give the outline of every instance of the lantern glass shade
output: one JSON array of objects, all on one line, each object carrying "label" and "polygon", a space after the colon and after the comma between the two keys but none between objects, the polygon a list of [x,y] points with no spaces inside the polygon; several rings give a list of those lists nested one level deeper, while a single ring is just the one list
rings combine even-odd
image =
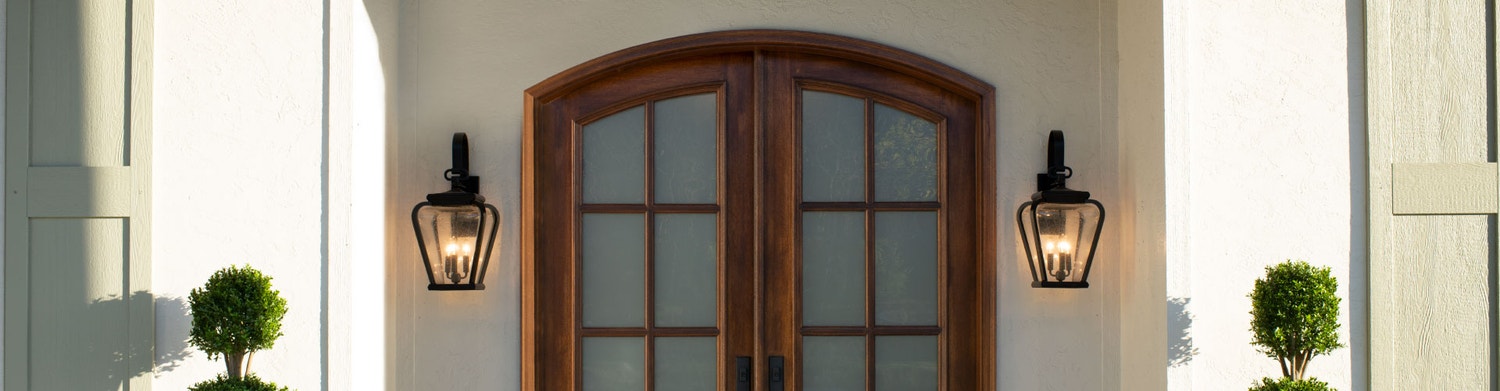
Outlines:
[{"label": "lantern glass shade", "polygon": [[1034,281],[1033,286],[1042,287],[1087,287],[1087,278],[1102,222],[1102,210],[1097,201],[1090,200],[1082,203],[1054,203],[1042,201],[1024,203],[1019,213],[1018,218]]},{"label": "lantern glass shade", "polygon": [[439,205],[421,203],[416,208],[413,218],[419,237],[419,242],[430,282],[429,289],[438,290],[458,290],[483,289],[482,280],[496,227],[497,219],[492,207],[485,204]]}]

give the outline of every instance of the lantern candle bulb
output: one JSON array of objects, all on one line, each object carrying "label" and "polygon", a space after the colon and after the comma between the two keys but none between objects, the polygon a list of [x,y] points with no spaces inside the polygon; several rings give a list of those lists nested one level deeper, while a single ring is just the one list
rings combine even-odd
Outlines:
[{"label": "lantern candle bulb", "polygon": [[[459,244],[449,243],[445,248],[445,254],[443,258],[443,275],[455,284],[460,282],[467,277],[469,267],[468,265],[470,258],[466,252],[461,256]],[[471,247],[467,245],[463,245],[465,251],[471,251]]]},{"label": "lantern candle bulb", "polygon": [[1058,281],[1063,281],[1072,274],[1072,261],[1071,246],[1066,242],[1047,242],[1045,245],[1045,268],[1052,277]]}]

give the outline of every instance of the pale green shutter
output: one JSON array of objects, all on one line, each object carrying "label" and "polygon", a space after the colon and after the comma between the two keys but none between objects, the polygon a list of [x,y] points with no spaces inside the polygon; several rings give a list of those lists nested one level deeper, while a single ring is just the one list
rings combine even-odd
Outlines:
[{"label": "pale green shutter", "polygon": [[4,334],[4,390],[146,390],[150,388],[154,337],[149,252],[151,2],[147,0],[9,0],[6,19]]},{"label": "pale green shutter", "polygon": [[[1373,0],[1366,2],[1369,204],[1369,369],[1371,390],[1491,390],[1493,375],[1492,272],[1495,241],[1493,221],[1497,207],[1497,173],[1487,117],[1488,97],[1486,0],[1445,0],[1429,1]],[[1350,291],[1356,298],[1364,292]]]}]

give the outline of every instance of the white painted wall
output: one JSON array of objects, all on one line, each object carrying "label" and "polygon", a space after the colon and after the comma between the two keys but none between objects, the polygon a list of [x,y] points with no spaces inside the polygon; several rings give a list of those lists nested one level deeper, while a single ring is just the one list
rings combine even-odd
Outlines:
[{"label": "white painted wall", "polygon": [[[395,186],[393,201],[409,208],[427,193],[444,189],[440,174],[447,166],[450,133],[467,131],[474,151],[472,169],[484,179],[482,192],[502,210],[505,230],[485,292],[427,292],[410,235],[393,235],[387,252],[390,265],[388,369],[391,389],[427,389],[439,384],[449,388],[515,390],[518,377],[518,291],[515,219],[517,215],[523,90],[560,71],[615,50],[670,37],[726,29],[773,28],[817,31],[870,40],[913,51],[970,73],[997,86],[999,205],[1002,250],[999,261],[999,383],[1002,389],[1103,389],[1118,384],[1118,344],[1105,339],[1118,336],[1119,312],[1106,313],[1119,259],[1114,248],[1103,249],[1094,288],[1085,290],[1032,290],[1010,212],[1034,191],[1034,174],[1044,169],[1043,147],[1048,129],[1067,131],[1069,165],[1076,170],[1073,186],[1097,191],[1097,197],[1110,207],[1111,218],[1131,215],[1132,208],[1118,207],[1113,195],[1117,143],[1113,122],[1113,44],[1113,1],[1081,0],[1001,2],[979,1],[895,1],[821,0],[704,2],[691,0],[611,1],[519,0],[515,1],[405,1],[400,12],[398,127],[389,182]],[[1112,219],[1109,231],[1121,229]],[[395,207],[387,213],[408,213]]]},{"label": "white painted wall", "polygon": [[323,253],[324,183],[323,1],[291,0],[270,2],[245,0],[241,1],[158,1],[156,5],[154,105],[153,244],[152,264],[157,306],[157,355],[156,390],[179,390],[224,370],[221,361],[212,361],[186,344],[189,324],[185,300],[190,290],[203,284],[212,272],[232,264],[249,264],[274,277],[273,284],[290,303],[281,337],[271,350],[255,355],[252,369],[267,379],[300,390],[315,390],[323,388]]},{"label": "white painted wall", "polygon": [[[1249,293],[1266,266],[1295,258],[1330,267],[1340,283],[1341,341],[1351,345],[1350,322],[1363,322],[1366,313],[1351,313],[1351,286],[1364,286],[1363,197],[1362,168],[1363,112],[1350,115],[1350,79],[1360,89],[1364,75],[1350,76],[1347,15],[1345,0],[1248,2],[1224,0],[1186,1],[1167,1],[1167,191],[1169,195],[1168,259],[1169,347],[1176,349],[1170,358],[1172,390],[1244,390],[1255,378],[1280,376],[1276,361],[1259,353],[1251,346]],[[1353,377],[1353,349],[1345,348],[1312,360],[1308,372],[1338,389],[1356,389]]]},{"label": "white painted wall", "polygon": [[[1344,284],[1345,318],[1350,320],[1349,276],[1362,268],[1362,250],[1350,251],[1350,231],[1364,231],[1351,206],[1351,147],[1344,2],[1267,3],[1167,0],[1080,0],[1023,2],[802,0],[699,3],[691,0],[611,1],[507,1],[332,0],[296,1],[157,2],[153,276],[158,297],[158,388],[182,389],[223,369],[187,346],[186,294],[222,266],[249,263],[271,274],[293,308],[277,347],[256,357],[256,372],[297,389],[367,389],[516,389],[519,363],[517,242],[522,90],[558,72],[614,50],[669,37],[724,29],[779,28],[834,33],[896,46],[951,65],[996,85],[1000,228],[998,371],[1000,389],[1162,389],[1203,389],[1239,389],[1275,368],[1248,344],[1248,288],[1263,266],[1297,256],[1332,266]],[[475,173],[484,177],[483,193],[503,211],[503,237],[484,292],[426,292],[406,217],[411,205],[442,186],[450,134],[469,132]],[[1033,174],[1042,170],[1044,136],[1049,129],[1066,130],[1073,187],[1091,190],[1110,210],[1092,289],[1032,290],[1009,212],[1033,191]],[[1351,389],[1351,348],[1314,360],[1312,373],[1342,389]],[[1196,354],[1168,369],[1167,336],[1187,319]],[[1168,298],[1187,298],[1188,319],[1162,311]]]}]

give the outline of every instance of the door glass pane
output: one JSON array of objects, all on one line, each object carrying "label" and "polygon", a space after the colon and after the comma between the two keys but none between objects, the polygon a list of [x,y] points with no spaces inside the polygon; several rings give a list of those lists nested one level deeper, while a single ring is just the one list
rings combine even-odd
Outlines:
[{"label": "door glass pane", "polygon": [[639,337],[584,337],[583,341],[582,364],[583,389],[591,391],[641,391],[645,390],[644,339]]},{"label": "door glass pane", "polygon": [[864,100],[843,95],[812,91],[802,91],[802,153],[803,201],[864,201],[865,165],[864,148],[864,135],[865,123]]},{"label": "door glass pane", "polygon": [[587,327],[644,327],[645,275],[645,255],[644,214],[619,214],[585,213],[583,217],[582,289],[583,325]]},{"label": "door glass pane", "polygon": [[718,125],[717,94],[709,93],[663,100],[653,105],[654,143],[654,195],[656,203],[714,203],[716,196],[716,160]]},{"label": "door glass pane", "polygon": [[937,212],[925,211],[921,212],[876,212],[875,252],[875,316],[877,325],[937,325],[937,295]]},{"label": "door glass pane", "polygon": [[918,391],[938,389],[937,369],[938,365],[938,349],[936,336],[877,336],[875,340],[875,382],[877,391]]},{"label": "door glass pane", "polygon": [[654,368],[654,391],[692,391],[713,390],[716,385],[716,371],[717,357],[714,337],[655,337]]},{"label": "door glass pane", "polygon": [[803,337],[803,386],[806,391],[863,391],[865,387],[865,339],[861,336],[836,336],[832,337]]},{"label": "door glass pane", "polygon": [[810,326],[864,326],[865,290],[864,255],[865,245],[865,220],[863,212],[805,212],[803,216],[803,303],[803,324]]},{"label": "door glass pane", "polygon": [[644,197],[645,135],[645,106],[637,106],[598,120],[583,127],[583,197],[585,203],[643,203]]},{"label": "door glass pane", "polygon": [[712,327],[716,325],[716,299],[717,245],[716,214],[656,214],[655,219],[655,256],[654,269],[655,295],[654,324],[659,327]]},{"label": "door glass pane", "polygon": [[937,159],[936,124],[903,111],[881,104],[875,104],[873,110],[875,146],[875,200],[880,201],[937,201]]}]

